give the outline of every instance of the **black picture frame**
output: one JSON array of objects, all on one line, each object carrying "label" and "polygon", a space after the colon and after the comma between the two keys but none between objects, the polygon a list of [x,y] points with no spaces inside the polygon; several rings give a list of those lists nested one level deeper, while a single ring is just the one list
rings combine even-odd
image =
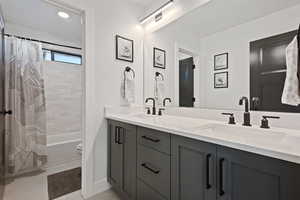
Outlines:
[{"label": "black picture frame", "polygon": [[[134,41],[132,40],[119,35],[116,35],[115,39],[116,41],[116,59],[119,60],[133,63],[134,61]],[[131,47],[128,47],[130,52],[128,52],[128,55],[125,55],[121,56],[120,53],[121,50],[119,49],[121,46],[125,46],[125,44],[126,42],[131,44],[127,44]],[[123,41],[125,43],[122,45],[119,43],[121,42]],[[126,58],[127,57],[129,58]]]},{"label": "black picture frame", "polygon": [[[229,57],[229,53],[224,53],[216,55],[214,57],[214,70],[216,71],[228,69]],[[226,57],[222,59],[226,59],[224,61],[226,62],[225,65],[218,65],[217,60],[218,62],[218,58],[221,59],[222,57]]]},{"label": "black picture frame", "polygon": [[[229,87],[229,83],[228,79],[229,77],[228,72],[218,72],[220,73],[215,73],[214,76],[214,88],[216,89],[227,88]],[[219,82],[217,79],[219,75],[220,77],[220,78],[224,78],[225,77],[226,80],[222,81],[225,83],[221,84],[217,83]],[[224,77],[220,76],[223,75]]]},{"label": "black picture frame", "polygon": [[[166,51],[162,49],[154,47],[153,50],[153,67],[157,68],[166,69]],[[157,58],[158,54],[157,56],[158,53],[163,54],[163,64],[158,63]]]}]

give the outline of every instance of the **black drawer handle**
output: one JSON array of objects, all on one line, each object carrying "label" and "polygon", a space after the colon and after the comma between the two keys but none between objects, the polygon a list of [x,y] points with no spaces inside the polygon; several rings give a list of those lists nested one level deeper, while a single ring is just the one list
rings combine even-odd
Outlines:
[{"label": "black drawer handle", "polygon": [[154,139],[150,137],[146,136],[142,136],[143,139],[148,140],[152,142],[156,143],[160,142],[160,139]]},{"label": "black drawer handle", "polygon": [[225,171],[224,173],[225,167],[225,160],[223,157],[221,160],[220,158],[219,168],[220,172],[219,170],[219,194],[220,196],[224,196],[225,194],[225,186],[226,182],[225,177]]},{"label": "black drawer handle", "polygon": [[212,174],[211,174],[212,172],[211,167],[212,155],[210,154],[209,153],[206,157],[206,172],[207,170],[206,175],[206,185],[207,183],[206,187],[207,189],[211,189],[212,187]]},{"label": "black drawer handle", "polygon": [[160,170],[156,170],[150,167],[145,163],[141,164],[141,166],[150,171],[154,173],[155,174],[159,174],[160,172]]}]

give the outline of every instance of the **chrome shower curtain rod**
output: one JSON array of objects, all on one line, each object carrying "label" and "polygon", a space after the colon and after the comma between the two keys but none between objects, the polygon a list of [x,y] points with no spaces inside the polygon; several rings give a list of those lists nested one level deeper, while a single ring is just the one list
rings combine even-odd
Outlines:
[{"label": "chrome shower curtain rod", "polygon": [[61,47],[71,48],[73,49],[82,50],[82,48],[71,46],[59,44],[45,41],[35,39],[23,37],[21,36],[12,35],[8,34],[4,34],[5,36],[10,37],[15,37],[21,39],[28,40],[36,42],[39,42],[45,44],[53,45]]}]

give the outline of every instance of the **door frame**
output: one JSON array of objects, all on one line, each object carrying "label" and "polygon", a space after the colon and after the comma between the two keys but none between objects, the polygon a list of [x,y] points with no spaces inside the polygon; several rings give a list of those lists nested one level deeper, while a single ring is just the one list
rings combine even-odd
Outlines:
[{"label": "door frame", "polygon": [[194,61],[194,63],[196,67],[194,71],[194,95],[196,99],[196,100],[194,103],[194,107],[199,107],[200,103],[199,104],[200,96],[200,52],[195,51],[197,50],[192,50],[189,48],[187,48],[177,42],[175,42],[175,60],[174,79],[174,106],[179,107],[179,60],[179,55],[180,53],[184,53],[193,57]]},{"label": "door frame", "polygon": [[83,197],[88,198],[94,195],[94,180],[90,179],[91,175],[89,173],[93,172],[93,163],[86,161],[90,160],[87,155],[87,147],[89,146],[87,143],[87,132],[91,132],[90,131],[86,123],[87,120],[91,118],[88,113],[90,109],[88,109],[87,103],[92,97],[88,96],[87,91],[88,90],[87,85],[91,85],[93,80],[90,81],[87,77],[91,77],[91,70],[87,70],[86,66],[90,66],[94,63],[88,61],[87,57],[91,58],[94,55],[90,55],[92,50],[90,48],[87,38],[92,36],[88,29],[87,21],[87,13],[93,12],[89,8],[85,8],[84,4],[82,5],[76,4],[76,7],[74,6],[75,2],[71,4],[72,1],[66,0],[41,0],[56,7],[64,9],[82,16],[82,51],[81,49],[82,54],[82,87],[81,85],[82,91],[82,97],[81,108],[82,112],[81,119],[81,131],[82,151],[82,157],[81,161],[82,167],[82,173],[81,194]]}]

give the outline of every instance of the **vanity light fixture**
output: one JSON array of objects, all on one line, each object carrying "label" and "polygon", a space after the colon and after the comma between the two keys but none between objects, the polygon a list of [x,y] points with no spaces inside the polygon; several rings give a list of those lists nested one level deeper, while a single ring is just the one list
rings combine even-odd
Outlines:
[{"label": "vanity light fixture", "polygon": [[62,11],[59,11],[58,14],[58,16],[64,19],[67,19],[71,16],[67,13]]},{"label": "vanity light fixture", "polygon": [[157,21],[161,20],[163,16],[162,14],[163,10],[167,8],[173,4],[174,2],[174,0],[170,0],[157,9],[142,19],[140,20],[140,24],[144,24],[150,19],[153,17],[155,17],[156,21]]}]

